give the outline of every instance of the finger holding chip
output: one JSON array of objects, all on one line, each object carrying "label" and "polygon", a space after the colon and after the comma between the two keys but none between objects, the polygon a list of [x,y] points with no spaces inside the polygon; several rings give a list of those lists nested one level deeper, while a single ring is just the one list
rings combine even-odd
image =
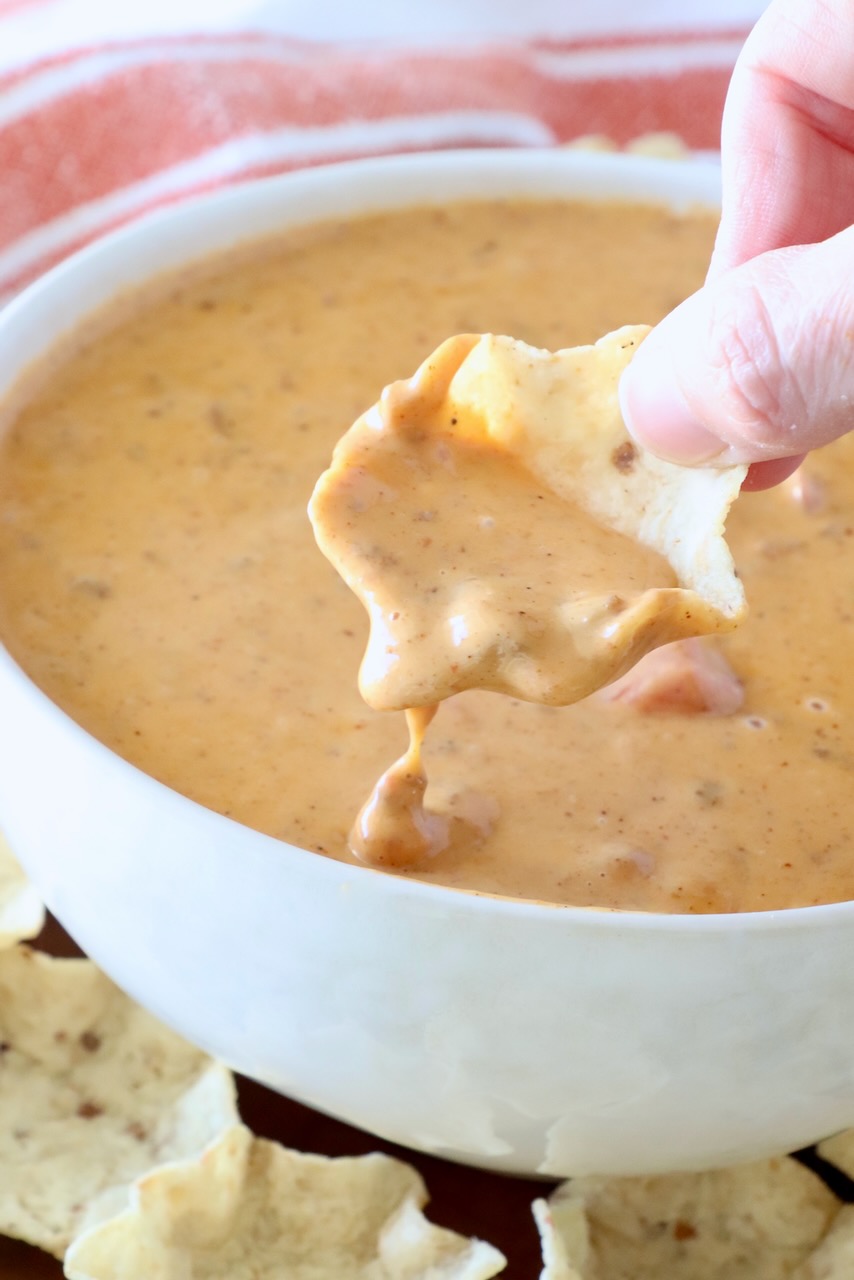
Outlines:
[{"label": "finger holding chip", "polygon": [[198,1159],[165,1166],[140,1179],[133,1189],[131,1209],[78,1238],[67,1254],[65,1268],[70,1280],[194,1280],[347,1280],[487,1280],[504,1268],[505,1258],[492,1246],[431,1225],[420,1211],[427,1194],[419,1175],[409,1166],[382,1154],[335,1159],[299,1153],[253,1136],[243,1125],[234,1125]]}]

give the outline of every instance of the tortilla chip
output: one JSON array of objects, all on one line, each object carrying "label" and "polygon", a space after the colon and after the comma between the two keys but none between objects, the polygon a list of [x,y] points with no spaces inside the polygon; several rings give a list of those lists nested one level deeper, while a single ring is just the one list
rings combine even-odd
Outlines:
[{"label": "tortilla chip", "polygon": [[234,1125],[198,1159],[161,1168],[140,1179],[132,1191],[132,1208],[76,1240],[64,1260],[69,1280],[257,1280],[427,1280],[487,1280],[503,1268],[506,1259],[492,1247],[431,1225],[420,1212],[427,1193],[415,1169],[383,1155],[334,1159],[298,1153],[253,1136],[244,1126]]},{"label": "tortilla chip", "polygon": [[850,1178],[854,1178],[854,1129],[847,1129],[821,1142],[817,1147],[818,1154],[825,1160],[839,1169]]},{"label": "tortilla chip", "polygon": [[705,631],[728,630],[739,621],[745,609],[744,592],[724,538],[724,521],[746,474],[746,467],[686,468],[662,460],[632,442],[622,421],[617,395],[618,380],[650,326],[625,326],[591,345],[549,353],[509,338],[484,335],[462,364],[450,387],[452,408],[479,416],[489,437],[519,458],[540,481],[603,524],[653,549],[670,562],[685,593],[692,595],[697,630],[688,628],[669,639]]},{"label": "tortilla chip", "polygon": [[129,1185],[143,1172],[164,1161],[196,1154],[236,1118],[234,1083],[230,1073],[137,1007],[87,960],[58,960],[22,947],[0,954],[0,1231],[61,1256],[77,1231],[127,1206]]},{"label": "tortilla chip", "polygon": [[[726,516],[747,468],[683,468],[659,459],[631,442],[619,413],[618,379],[649,327],[625,327],[591,345],[550,353],[506,337],[461,335],[444,343],[406,384],[394,384],[337,444],[330,469],[319,479],[309,509],[319,546],[366,606],[372,627],[359,681],[362,694],[373,708],[389,710],[432,703],[468,688],[480,687],[556,706],[579,700],[622,674],[652,648],[680,639],[732,629],[745,613],[744,593],[723,535]],[[402,509],[398,483],[386,481],[386,464],[403,440],[422,451],[407,459],[406,484],[421,484],[424,439],[437,443],[429,464],[438,478],[442,517],[466,491],[452,460],[440,461],[449,439],[522,464],[514,475],[533,477],[534,488],[545,488],[567,504],[567,531],[576,536],[571,514],[652,550],[672,567],[660,565],[661,584],[621,597],[619,551],[614,549],[614,584],[583,589],[583,553],[545,574],[550,593],[541,597],[501,566],[479,572],[480,556],[491,563],[493,535],[471,532],[466,572],[447,573],[445,555],[453,554],[454,524],[414,524],[435,519],[435,510],[420,511],[410,492]],[[554,506],[543,502],[540,525],[553,531],[536,538],[537,520],[519,506],[519,528],[540,557],[554,537]],[[434,548],[421,556],[431,576],[425,578],[415,560],[420,546]],[[522,577],[536,571],[537,558],[524,565]]]},{"label": "tortilla chip", "polygon": [[22,940],[35,937],[44,926],[45,912],[43,903],[18,863],[4,837],[0,832],[0,949],[5,949]]},{"label": "tortilla chip", "polygon": [[683,160],[689,157],[690,151],[683,139],[678,134],[668,131],[646,133],[638,136],[626,144],[625,151],[631,154],[652,158],[674,160]]},{"label": "tortilla chip", "polygon": [[562,144],[563,149],[590,152],[613,153],[619,150],[616,140],[605,134],[584,134],[569,140]]},{"label": "tortilla chip", "polygon": [[825,1238],[794,1274],[793,1280],[850,1280],[854,1273],[854,1206],[848,1204],[840,1210]]},{"label": "tortilla chip", "polygon": [[560,1186],[548,1202],[538,1200],[534,1210],[543,1243],[545,1266],[540,1280],[695,1280],[783,1280],[797,1274],[824,1238],[840,1209],[840,1202],[815,1175],[791,1158],[778,1158],[714,1172],[625,1179],[579,1178]]},{"label": "tortilla chip", "polygon": [[[678,134],[667,131],[643,133],[627,142],[623,149],[627,153],[651,158],[681,160],[688,158],[691,153],[685,142]],[[605,134],[584,134],[562,143],[563,149],[591,152],[618,152],[620,148],[614,139]]]},{"label": "tortilla chip", "polygon": [[591,1280],[594,1273],[590,1270],[590,1236],[584,1201],[581,1197],[567,1196],[559,1198],[557,1191],[551,1200],[537,1199],[531,1206],[540,1237],[544,1264],[540,1280]]}]

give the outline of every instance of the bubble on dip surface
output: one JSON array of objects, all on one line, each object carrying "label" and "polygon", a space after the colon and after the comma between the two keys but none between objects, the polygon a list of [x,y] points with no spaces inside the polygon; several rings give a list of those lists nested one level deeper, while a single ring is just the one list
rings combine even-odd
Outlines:
[{"label": "bubble on dip surface", "polygon": [[[0,634],[14,656],[49,695],[97,737],[157,778],[214,809],[287,841],[344,860],[352,818],[378,775],[405,747],[403,718],[369,712],[355,689],[366,633],[362,609],[315,547],[304,508],[339,435],[401,371],[413,368],[450,332],[498,331],[546,348],[586,343],[627,320],[654,322],[702,281],[715,229],[711,217],[644,208],[513,202],[406,211],[306,231],[160,287],[70,354],[6,423],[0,462]],[[442,706],[426,752],[432,807],[451,818],[449,843],[416,877],[451,886],[549,901],[659,911],[728,911],[801,905],[854,897],[854,867],[847,813],[854,750],[849,740],[854,689],[846,668],[854,624],[854,565],[850,553],[854,449],[849,438],[811,459],[802,484],[739,499],[728,520],[728,537],[752,607],[746,623],[715,643],[743,689],[743,705],[728,714],[688,714],[660,699],[651,711],[631,697],[595,698],[566,709],[538,707],[488,693],[464,693]]]}]

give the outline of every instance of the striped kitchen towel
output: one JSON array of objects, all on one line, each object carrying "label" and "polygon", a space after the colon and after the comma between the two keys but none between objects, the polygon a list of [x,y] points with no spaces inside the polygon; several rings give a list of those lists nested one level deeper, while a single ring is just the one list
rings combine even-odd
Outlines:
[{"label": "striped kitchen towel", "polygon": [[76,0],[0,0],[0,300],[86,241],[151,208],[218,185],[355,156],[463,146],[553,146],[587,134],[605,134],[620,144],[648,131],[676,131],[691,149],[717,149],[724,92],[745,30],[616,34],[556,39],[498,40],[404,45],[361,41],[309,41],[266,29],[176,31],[174,20],[94,39],[92,22],[74,24]]}]

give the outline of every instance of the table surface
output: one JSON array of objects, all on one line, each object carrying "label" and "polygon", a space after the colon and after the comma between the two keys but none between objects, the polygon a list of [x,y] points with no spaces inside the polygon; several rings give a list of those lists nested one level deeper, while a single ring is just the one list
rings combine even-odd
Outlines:
[{"label": "table surface", "polygon": [[[419,1170],[430,1192],[429,1217],[438,1224],[488,1241],[503,1251],[508,1260],[506,1280],[537,1280],[542,1266],[539,1242],[530,1207],[533,1199],[550,1191],[552,1184],[511,1177],[463,1167],[438,1158],[411,1152],[323,1115],[245,1079],[238,1078],[239,1107],[242,1118],[256,1134],[302,1151],[334,1156],[352,1156],[380,1150],[408,1162]],[[56,1260],[31,1247],[0,1237],[0,1280],[61,1280],[63,1268]],[[67,956],[81,954],[55,921],[51,920],[34,945],[53,954]]]}]

